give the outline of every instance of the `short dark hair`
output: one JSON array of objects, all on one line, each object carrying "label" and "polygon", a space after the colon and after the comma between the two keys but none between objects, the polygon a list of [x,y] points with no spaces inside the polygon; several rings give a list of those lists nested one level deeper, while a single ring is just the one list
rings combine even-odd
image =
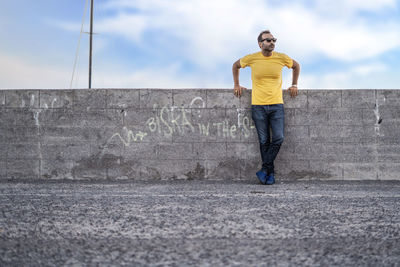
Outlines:
[{"label": "short dark hair", "polygon": [[265,34],[270,34],[272,33],[268,30],[266,30],[262,31],[259,35],[257,39],[259,43],[260,42],[262,41],[262,35]]}]

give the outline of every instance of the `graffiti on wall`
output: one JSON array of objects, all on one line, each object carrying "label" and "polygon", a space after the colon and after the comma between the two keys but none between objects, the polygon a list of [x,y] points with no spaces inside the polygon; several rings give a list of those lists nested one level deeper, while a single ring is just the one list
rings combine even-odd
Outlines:
[{"label": "graffiti on wall", "polygon": [[[141,129],[130,129],[127,126],[123,127],[121,132],[114,133],[108,140],[107,144],[116,139],[121,141],[125,146],[129,146],[133,143],[145,141],[150,135],[168,138],[173,136],[198,135],[206,137],[240,139],[240,135],[246,139],[251,137],[251,132],[255,127],[252,121],[247,115],[244,109],[236,109],[236,117],[234,121],[226,116],[225,112],[220,116],[213,114],[214,110],[210,109],[206,111],[204,100],[200,97],[194,97],[187,107],[167,106],[159,107],[156,103],[153,107],[154,115],[146,119]],[[196,107],[193,106],[197,103]]]}]

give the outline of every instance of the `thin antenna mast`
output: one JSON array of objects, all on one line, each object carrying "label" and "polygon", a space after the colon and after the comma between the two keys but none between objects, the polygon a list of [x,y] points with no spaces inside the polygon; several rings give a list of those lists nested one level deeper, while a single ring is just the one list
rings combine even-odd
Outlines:
[{"label": "thin antenna mast", "polygon": [[91,89],[92,70],[92,48],[93,30],[93,6],[94,0],[91,0],[91,4],[90,21],[90,33],[89,52],[89,89]]}]

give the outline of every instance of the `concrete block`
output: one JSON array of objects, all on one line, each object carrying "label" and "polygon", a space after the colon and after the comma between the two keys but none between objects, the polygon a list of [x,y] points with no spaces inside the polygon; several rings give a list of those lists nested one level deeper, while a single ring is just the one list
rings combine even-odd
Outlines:
[{"label": "concrete block", "polygon": [[205,162],[201,160],[162,160],[164,161],[156,160],[141,160],[141,179],[148,180],[158,179],[161,180],[173,180],[180,179],[189,180],[194,179],[196,180],[205,178],[206,172]]},{"label": "concrete block", "polygon": [[7,158],[10,159],[40,159],[41,155],[41,145],[38,141],[38,143],[10,143],[8,147]]},{"label": "concrete block", "polygon": [[157,133],[160,135],[164,135],[170,137],[174,135],[185,135],[189,133],[194,133],[196,129],[191,120],[191,109],[177,108],[164,108],[160,110],[157,110],[157,114],[153,115],[152,117],[148,117],[144,125],[144,128],[153,133]]},{"label": "concrete block", "polygon": [[37,90],[8,90],[6,91],[5,92],[5,106],[9,108],[39,108],[39,91]]},{"label": "concrete block", "polygon": [[156,108],[171,107],[173,104],[172,94],[172,90],[160,89],[143,89],[139,91],[140,97],[140,108]]},{"label": "concrete block", "polygon": [[376,145],[376,154],[377,162],[392,163],[400,163],[400,144],[396,145],[395,144],[391,145]]},{"label": "concrete block", "polygon": [[58,127],[44,126],[40,128],[40,141],[43,143],[67,142],[76,142],[89,141],[95,138],[96,136],[92,131],[91,133],[92,128],[74,127]]},{"label": "concrete block", "polygon": [[383,123],[376,127],[375,128],[375,134],[377,135],[379,144],[396,144],[394,145],[400,144],[400,125],[398,124],[392,124],[388,125],[385,123],[384,125]]},{"label": "concrete block", "polygon": [[206,177],[207,179],[218,180],[240,180],[241,178],[241,165],[244,164],[241,160],[234,158],[226,158],[222,160],[207,160],[206,163],[207,168],[206,169]]},{"label": "concrete block", "polygon": [[243,162],[260,160],[260,155],[259,144],[257,143],[236,143],[228,142],[230,143],[226,143],[227,149],[227,153],[226,151],[227,157],[229,157],[236,158],[242,160]]},{"label": "concrete block", "polygon": [[107,158],[105,159],[112,158],[122,158],[124,155],[125,151],[124,144],[121,143],[116,140],[113,140],[113,141],[103,145],[104,144],[92,143],[90,145],[90,154],[91,156],[95,156],[101,158]]},{"label": "concrete block", "polygon": [[[172,144],[170,143],[162,143],[167,147],[163,147],[163,149],[161,153],[159,148],[160,144],[153,142],[155,143],[132,143],[131,145],[127,146],[124,147],[124,151],[122,155],[124,160],[127,161],[136,161],[140,159],[157,159],[155,158],[169,159],[167,153],[169,148],[170,149],[172,149],[168,151],[174,153],[173,148],[172,146],[168,147],[168,144]],[[180,157],[179,156],[179,155],[173,155],[172,158]],[[191,151],[191,146],[190,148],[190,153]],[[192,144],[188,144],[189,146]]]},{"label": "concrete block", "polygon": [[174,115],[174,120],[170,120],[168,124],[173,130],[173,138],[174,142],[205,142],[224,141],[225,137],[222,130],[223,123],[225,120],[225,110],[223,109],[211,110],[213,109],[191,109],[190,118],[186,112],[183,118],[184,113]]},{"label": "concrete block", "polygon": [[237,108],[239,109],[226,109],[226,119],[225,124],[221,125],[224,127],[220,129],[222,129],[224,134],[227,138],[226,140],[232,142],[246,142],[250,140],[252,141],[257,139],[256,135],[254,122],[253,122],[251,113],[251,109]]},{"label": "concrete block", "polygon": [[400,124],[400,104],[398,107],[390,106],[380,106],[378,110],[379,112],[378,117],[380,118],[378,119],[376,118],[376,114],[374,114],[375,120],[375,124],[377,120],[381,119],[381,124]]},{"label": "concrete block", "polygon": [[[242,108],[246,109],[251,108],[252,90],[250,89],[248,89],[244,91],[243,90],[242,95],[239,100],[240,104],[240,108]],[[233,93],[233,88],[231,92]]]},{"label": "concrete block", "polygon": [[337,142],[352,142],[350,143],[357,142],[375,142],[375,133],[374,128],[370,127],[356,126],[347,126],[337,125],[335,126],[310,126],[310,137],[312,142],[320,142],[324,143]]},{"label": "concrete block", "polygon": [[307,108],[307,99],[308,91],[306,90],[299,90],[298,92],[298,96],[294,98],[292,98],[287,90],[284,90],[283,92],[283,96],[284,104],[285,108]]},{"label": "concrete block", "polygon": [[194,158],[196,159],[221,160],[225,160],[228,156],[232,156],[231,154],[227,155],[226,143],[220,143],[218,142],[214,143],[210,143],[204,142],[206,143],[193,143],[193,150]]},{"label": "concrete block", "polygon": [[182,132],[187,128],[191,130],[195,126],[192,119],[192,109],[179,108],[171,107],[165,107],[161,109],[142,109],[126,110],[124,117],[124,125],[128,126],[139,125],[144,126],[150,130],[171,135],[174,131]]},{"label": "concrete block", "polygon": [[216,125],[212,123],[201,124],[197,123],[199,124],[193,126],[193,129],[185,127],[185,132],[183,135],[182,131],[174,130],[172,137],[172,141],[175,143],[186,143],[191,142],[195,143],[204,142],[221,142],[225,141],[225,137],[221,136],[218,136],[218,134],[221,135],[221,133],[219,133]]},{"label": "concrete block", "polygon": [[[154,143],[156,139],[157,135],[153,135],[149,132],[143,132],[141,127],[130,127],[132,128],[124,127],[120,128],[120,127],[114,128],[116,127],[109,127],[105,128],[97,128],[92,130],[96,130],[96,135],[98,135],[97,139],[90,140],[91,142],[97,144],[102,147],[108,144],[112,144],[121,145],[121,147],[128,147],[136,144],[137,143]],[[167,140],[171,141],[171,137]],[[161,142],[161,136],[160,139]]]},{"label": "concrete block", "polygon": [[310,143],[309,128],[314,126],[297,126],[291,125],[293,126],[289,126],[285,127],[284,132],[284,142],[297,143]]},{"label": "concrete block", "polygon": [[19,160],[15,159],[8,159],[7,162],[7,178],[10,179],[38,179],[40,176],[40,160],[30,159]]},{"label": "concrete block", "polygon": [[94,112],[76,113],[73,116],[76,120],[73,121],[73,126],[90,127],[117,127],[123,125],[123,120],[122,116],[120,112],[116,110],[98,110]]},{"label": "concrete block", "polygon": [[115,157],[117,158],[105,158],[98,155],[91,155],[90,157],[77,160],[75,160],[74,166],[72,172],[74,179],[93,179],[97,180],[102,179],[107,179],[107,170],[111,165],[112,167],[114,162],[121,158]]},{"label": "concrete block", "polygon": [[84,110],[87,111],[101,109],[106,109],[107,107],[107,90],[91,89],[81,89],[79,90],[73,90],[73,107],[74,111],[78,111],[79,112]]},{"label": "concrete block", "polygon": [[40,115],[39,113],[40,123],[41,127],[46,126],[52,127],[67,126],[72,126],[74,122],[74,114],[75,114],[72,110],[64,109],[48,109],[46,110],[41,110]]},{"label": "concrete block", "polygon": [[39,120],[41,126],[64,127],[117,127],[123,125],[123,115],[117,110],[94,110],[87,112],[80,112],[68,110],[60,110],[57,109],[53,110],[44,110],[39,114],[40,122]]},{"label": "concrete block", "polygon": [[107,179],[118,180],[140,180],[141,168],[141,163],[139,162],[140,161],[123,159],[121,160],[116,159],[108,166],[107,171]]},{"label": "concrete block", "polygon": [[[306,179],[311,178],[316,176],[314,175],[320,175],[320,173],[315,173],[311,171],[310,172],[309,163],[307,160],[289,160],[291,161],[283,160],[276,160],[274,164],[275,164],[275,170],[276,178],[279,180],[289,180]],[[261,168],[261,164],[260,162],[260,166]]]},{"label": "concrete block", "polygon": [[49,160],[53,159],[60,160],[78,160],[82,158],[88,158],[91,153],[90,144],[85,142],[79,142],[75,141],[71,142],[67,142],[63,142],[51,143],[47,143],[41,144],[40,148],[41,158]]},{"label": "concrete block", "polygon": [[227,141],[234,142],[258,142],[258,138],[257,133],[252,117],[252,113],[251,109],[245,109],[239,108],[241,109],[226,109],[226,115],[228,122],[225,128],[229,130],[230,134],[228,137]]},{"label": "concrete block", "polygon": [[11,109],[0,109],[0,127],[3,128],[10,127],[14,125],[15,125],[15,120],[14,109],[10,110]]},{"label": "concrete block", "polygon": [[[303,159],[305,158],[300,155],[295,153],[295,144],[293,143],[288,142],[284,142],[281,147],[278,155],[277,156],[276,160],[285,160],[283,161],[292,160],[296,160]],[[257,160],[261,160],[259,155],[257,158]]]},{"label": "concrete block", "polygon": [[201,159],[202,158],[196,156],[193,150],[193,145],[195,145],[196,144],[188,143],[160,143],[157,147],[157,151],[158,152],[154,153],[152,159],[157,158],[161,160],[174,160],[174,159],[178,160],[193,159],[193,158],[197,159]]},{"label": "concrete block", "polygon": [[40,138],[39,135],[39,131],[37,127],[10,127],[6,128],[0,128],[1,129],[0,134],[0,142],[4,142],[15,143],[25,142],[29,143],[30,142],[35,143],[39,142]]},{"label": "concrete block", "polygon": [[381,180],[397,180],[397,182],[400,178],[400,163],[380,163],[379,166],[378,175],[378,179]]},{"label": "concrete block", "polygon": [[135,125],[147,126],[149,124],[154,124],[154,127],[167,127],[166,124],[168,124],[170,119],[170,114],[171,112],[169,108],[162,109],[138,108],[132,109],[125,109],[121,114],[124,120],[124,125],[128,127]]},{"label": "concrete block", "polygon": [[163,131],[157,129],[155,130],[146,126],[132,126],[128,127],[122,127],[109,128],[113,129],[103,136],[102,142],[105,143],[110,139],[114,139],[118,140],[126,146],[136,143],[149,143],[168,142],[172,142],[173,136],[169,132]]},{"label": "concrete block", "polygon": [[377,104],[380,106],[386,106],[399,107],[400,105],[400,90],[395,90],[376,90],[376,94]]},{"label": "concrete block", "polygon": [[307,179],[313,179],[334,180],[342,180],[343,178],[343,163],[329,162],[322,160],[310,160],[309,163],[310,167],[309,168],[309,173],[306,172],[304,178]]},{"label": "concrete block", "polygon": [[254,143],[259,143],[258,136],[255,126],[253,125],[254,126],[250,126],[250,130],[248,131],[243,128],[242,130],[241,128],[241,140],[243,140],[243,142]]},{"label": "concrete block", "polygon": [[7,171],[6,166],[7,164],[5,159],[1,159],[0,157],[0,180],[8,178],[7,177]]},{"label": "concrete block", "polygon": [[308,108],[337,108],[341,107],[341,99],[342,91],[340,90],[312,90],[308,91]]},{"label": "concrete block", "polygon": [[74,161],[72,160],[68,160],[58,159],[52,158],[54,159],[45,159],[41,161],[41,178],[44,179],[74,179],[72,171],[74,166]]},{"label": "concrete block", "polygon": [[73,91],[59,90],[41,90],[40,93],[40,108],[44,109],[48,109],[63,108],[65,109],[73,107],[73,103],[74,95]]},{"label": "concrete block", "polygon": [[[376,113],[375,109],[373,108],[371,109],[362,109],[362,121],[363,125],[374,125],[379,122],[379,118],[382,116],[380,114],[381,112]],[[383,123],[383,120],[382,121]],[[386,120],[385,121],[386,123]]]},{"label": "concrete block", "polygon": [[5,114],[6,120],[7,118],[7,123],[11,123],[9,125],[17,126],[32,127],[36,127],[40,126],[41,122],[41,111],[43,110],[37,109],[13,109],[9,110],[6,110]]},{"label": "concrete block", "polygon": [[190,120],[192,124],[198,126],[198,124],[203,125],[205,125],[210,124],[211,126],[215,123],[219,123],[223,122],[226,118],[226,113],[225,109],[192,109],[191,112],[191,118]]},{"label": "concrete block", "polygon": [[295,153],[304,158],[304,159],[313,160],[319,160],[317,159],[325,160],[330,156],[336,156],[336,160],[337,159],[343,154],[343,143],[338,143],[297,143],[294,145],[295,149]]},{"label": "concrete block", "polygon": [[241,161],[238,166],[240,167],[240,179],[250,181],[259,184],[258,177],[257,179],[256,172],[259,171],[261,168],[261,160],[257,161]]},{"label": "concrete block", "polygon": [[344,153],[344,162],[353,163],[366,163],[375,164],[377,161],[376,147],[372,144],[367,144],[369,143],[363,144],[362,143],[350,144],[344,143],[344,144],[343,148],[346,153]]},{"label": "concrete block", "polygon": [[[5,144],[9,142],[12,137],[13,139],[13,132],[14,132],[13,128],[9,127],[7,128],[0,128],[0,143],[5,143]],[[1,125],[4,126],[6,125]]]},{"label": "concrete block", "polygon": [[175,106],[181,108],[192,108],[201,109],[206,108],[207,92],[207,90],[201,89],[188,89],[186,90],[174,90],[172,91],[173,101],[173,106]]},{"label": "concrete block", "polygon": [[346,180],[377,180],[378,178],[378,166],[367,163],[343,163],[343,179]]},{"label": "concrete block", "polygon": [[[7,155],[9,144],[8,142],[0,142],[0,160],[7,159]],[[1,133],[1,128],[0,131]]]},{"label": "concrete block", "polygon": [[217,128],[217,133],[219,137],[223,138],[227,141],[232,142],[241,142],[241,131],[243,131],[243,126],[244,128],[243,122],[244,118],[242,116],[241,112],[238,112],[239,108],[238,110],[234,109],[226,109],[225,116],[223,119],[222,117],[220,121],[215,120],[213,124],[213,126]]},{"label": "concrete block", "polygon": [[345,108],[331,108],[333,109],[326,110],[328,114],[328,121],[329,125],[363,125],[363,110],[361,109]]},{"label": "concrete block", "polygon": [[286,109],[285,107],[285,125],[326,125],[328,124],[328,113],[330,113],[331,109],[320,108],[298,109]]},{"label": "concrete block", "polygon": [[233,90],[227,90],[221,89],[219,90],[211,90],[207,91],[207,108],[240,108],[240,102],[239,98],[235,97],[233,93]]},{"label": "concrete block", "polygon": [[295,115],[296,109],[292,108],[286,108],[286,106],[284,110],[285,114],[285,122],[286,128],[289,125],[301,125],[301,122],[297,121],[295,117]]},{"label": "concrete block", "polygon": [[139,90],[135,89],[113,89],[107,91],[108,104],[108,108],[113,109],[118,109],[122,110],[129,109],[138,109],[140,106]]},{"label": "concrete block", "polygon": [[5,91],[0,91],[0,108],[1,108],[5,107],[6,104],[5,99]]},{"label": "concrete block", "polygon": [[371,108],[373,109],[375,105],[375,90],[367,89],[369,90],[343,90],[342,93],[342,107],[349,108]]},{"label": "concrete block", "polygon": [[98,111],[78,114],[75,114],[76,117],[80,119],[80,121],[75,121],[73,125],[75,126],[92,127],[115,127],[122,126],[123,124],[123,118],[121,114],[118,110],[96,110]]}]

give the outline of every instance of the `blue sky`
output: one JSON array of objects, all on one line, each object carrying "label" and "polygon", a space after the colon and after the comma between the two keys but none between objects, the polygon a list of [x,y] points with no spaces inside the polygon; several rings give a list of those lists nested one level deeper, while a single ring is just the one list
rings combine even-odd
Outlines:
[{"label": "blue sky", "polygon": [[[351,89],[400,88],[400,0],[281,0],[102,0],[95,0],[94,26],[93,77],[92,88],[233,88],[231,71],[232,63],[244,55],[259,51],[256,39],[259,32],[269,28],[277,39],[276,50],[287,54],[301,64],[302,70],[299,82],[299,88],[309,89],[330,88]],[[86,0],[22,0],[8,1],[2,0],[0,7],[0,88],[50,88],[59,89],[70,88],[71,77]],[[87,88],[88,62],[88,35],[84,34],[81,40],[79,57],[72,88]],[[241,70],[241,85],[251,88],[250,72],[249,68]],[[287,68],[284,72],[284,88],[290,84],[291,73]],[[88,31],[89,12],[86,11],[84,31]]]}]

